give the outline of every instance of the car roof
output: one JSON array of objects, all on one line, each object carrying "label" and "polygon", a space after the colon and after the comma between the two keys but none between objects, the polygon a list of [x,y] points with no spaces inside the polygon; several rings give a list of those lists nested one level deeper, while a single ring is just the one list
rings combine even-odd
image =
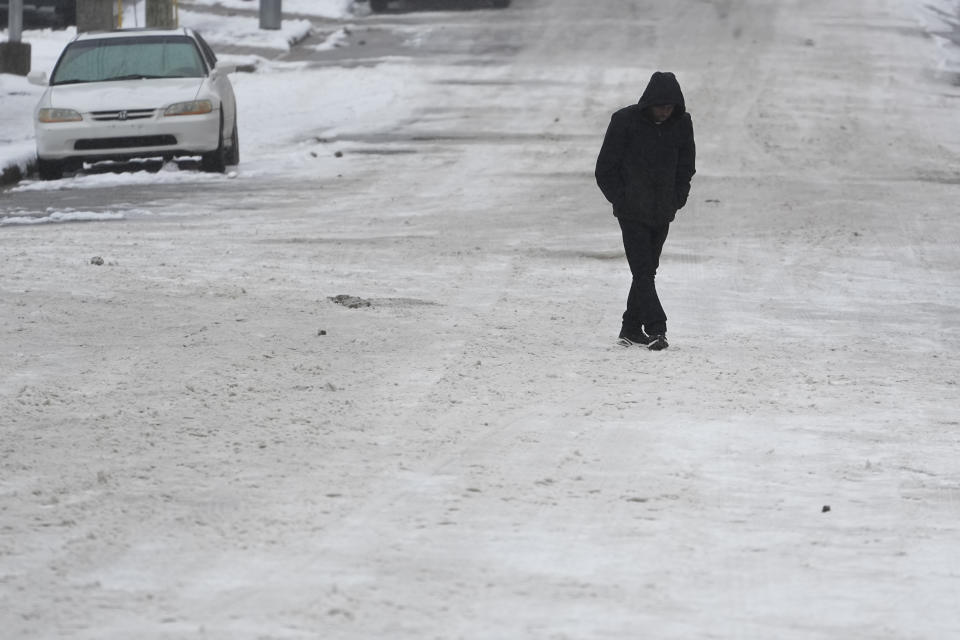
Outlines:
[{"label": "car roof", "polygon": [[137,28],[135,29],[124,29],[112,31],[94,32],[85,32],[78,35],[74,41],[79,41],[97,39],[108,39],[126,37],[142,37],[172,35],[191,35],[192,31],[186,28],[166,29]]}]

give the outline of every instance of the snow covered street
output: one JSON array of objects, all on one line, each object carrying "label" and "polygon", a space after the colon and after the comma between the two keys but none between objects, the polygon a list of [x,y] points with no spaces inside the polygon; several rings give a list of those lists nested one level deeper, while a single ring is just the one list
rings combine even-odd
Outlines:
[{"label": "snow covered street", "polygon": [[[367,29],[390,34],[414,52],[334,67],[301,51],[290,59],[257,59],[257,73],[235,74],[243,154],[236,172],[220,177],[165,166],[159,173],[87,174],[49,183],[27,180],[0,193],[0,471],[0,627],[8,639],[635,639],[945,639],[960,635],[960,370],[960,250],[958,88],[909,0],[600,0],[515,0],[509,9],[340,16],[354,43]],[[669,319],[670,349],[654,353],[614,345],[630,280],[617,225],[593,180],[594,162],[612,111],[636,101],[652,71],[675,71],[692,114],[699,151],[690,201],[671,229],[657,282]],[[330,299],[353,295],[356,309]]]}]

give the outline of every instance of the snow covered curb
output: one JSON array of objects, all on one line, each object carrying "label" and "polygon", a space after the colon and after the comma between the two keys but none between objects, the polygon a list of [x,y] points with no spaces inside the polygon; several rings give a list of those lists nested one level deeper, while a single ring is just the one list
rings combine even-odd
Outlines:
[{"label": "snow covered curb", "polygon": [[0,186],[5,186],[17,183],[36,169],[36,154],[34,148],[31,146],[29,151],[24,152],[17,156],[13,156],[7,151],[5,152],[4,165],[0,171]]},{"label": "snow covered curb", "polygon": [[35,143],[33,137],[32,120],[33,108],[40,94],[40,88],[29,84],[24,78],[7,74],[0,74],[0,93],[4,106],[3,113],[0,113],[0,186],[14,184],[35,170],[36,158]]}]

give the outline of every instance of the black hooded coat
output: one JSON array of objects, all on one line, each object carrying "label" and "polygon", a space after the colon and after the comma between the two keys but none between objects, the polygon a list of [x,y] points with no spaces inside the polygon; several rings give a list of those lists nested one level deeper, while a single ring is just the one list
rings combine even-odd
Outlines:
[{"label": "black hooded coat", "polygon": [[[685,205],[690,191],[690,181],[695,172],[695,145],[691,116],[686,112],[684,97],[674,73],[656,71],[651,78],[638,104],[621,109],[613,114],[596,163],[595,177],[602,193],[613,206],[614,215],[620,218],[636,220],[655,226],[662,226],[673,221],[677,211]],[[657,124],[650,114],[649,107],[669,104],[676,105],[669,120]]]}]

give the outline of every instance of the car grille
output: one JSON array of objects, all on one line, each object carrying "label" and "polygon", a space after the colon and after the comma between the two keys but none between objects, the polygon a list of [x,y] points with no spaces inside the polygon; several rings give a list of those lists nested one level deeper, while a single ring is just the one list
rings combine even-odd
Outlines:
[{"label": "car grille", "polygon": [[144,119],[153,117],[155,109],[131,109],[129,110],[121,110],[99,111],[91,112],[92,119],[96,121],[120,121]]},{"label": "car grille", "polygon": [[169,146],[178,144],[175,136],[169,135],[156,135],[152,136],[140,136],[105,138],[85,139],[80,139],[75,142],[74,149],[80,151],[112,149],[146,147]]}]

